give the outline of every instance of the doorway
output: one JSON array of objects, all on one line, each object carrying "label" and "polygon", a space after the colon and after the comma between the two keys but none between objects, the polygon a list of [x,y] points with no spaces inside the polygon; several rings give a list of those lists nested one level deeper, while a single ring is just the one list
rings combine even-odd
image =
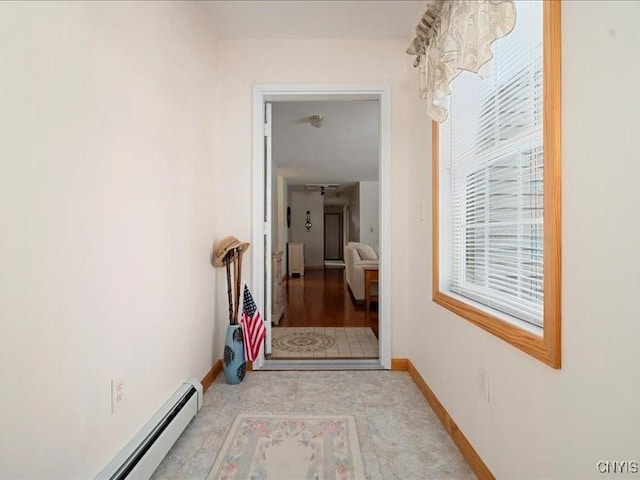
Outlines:
[{"label": "doorway", "polygon": [[[271,323],[271,280],[273,275],[271,262],[272,248],[272,233],[282,228],[283,219],[270,209],[272,193],[267,187],[273,175],[270,153],[271,145],[271,123],[265,124],[267,104],[281,102],[328,101],[378,101],[379,143],[378,164],[380,180],[377,188],[380,207],[375,219],[379,225],[379,254],[380,274],[378,283],[380,304],[378,329],[379,355],[376,360],[357,360],[345,359],[296,361],[292,363],[285,360],[265,360],[264,355],[254,362],[254,369],[269,368],[390,368],[390,294],[389,290],[390,270],[390,231],[389,226],[390,202],[390,182],[389,87],[385,85],[324,85],[320,86],[298,85],[254,86],[253,238],[253,243],[257,248],[252,249],[252,286],[270,331]],[[353,211],[344,208],[342,212],[330,212],[326,218],[329,227],[321,241],[327,246],[327,254],[320,257],[321,261],[327,256],[339,259],[347,256],[341,247],[344,242],[335,239],[345,238],[347,213],[354,218]],[[325,215],[317,216],[308,208],[305,212],[309,232],[317,223],[324,223]],[[267,332],[268,344],[271,340],[271,332]],[[291,212],[292,222],[296,217],[295,212]],[[270,353],[269,343],[264,350]]]},{"label": "doorway", "polygon": [[334,261],[343,261],[343,226],[342,213],[338,212],[327,212],[325,209],[324,220],[324,257],[325,263]]}]

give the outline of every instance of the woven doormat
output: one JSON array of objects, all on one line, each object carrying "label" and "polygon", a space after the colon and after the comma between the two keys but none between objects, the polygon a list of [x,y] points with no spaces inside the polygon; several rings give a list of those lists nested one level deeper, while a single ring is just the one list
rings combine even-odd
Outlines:
[{"label": "woven doormat", "polygon": [[378,358],[379,353],[378,340],[371,329],[366,327],[340,328],[310,327],[274,327],[272,331],[272,346],[271,359],[277,359],[316,358],[335,359],[351,358],[360,359]]}]

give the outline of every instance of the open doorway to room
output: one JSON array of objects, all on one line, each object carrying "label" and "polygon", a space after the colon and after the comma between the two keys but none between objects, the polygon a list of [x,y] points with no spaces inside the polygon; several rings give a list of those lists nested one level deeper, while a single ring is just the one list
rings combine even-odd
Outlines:
[{"label": "open doorway to room", "polygon": [[314,94],[293,92],[258,95],[253,101],[261,101],[265,108],[264,151],[253,165],[264,173],[261,181],[253,177],[264,192],[254,191],[263,201],[263,206],[253,205],[264,212],[264,223],[254,214],[254,228],[263,232],[261,236],[254,235],[254,243],[264,243],[264,252],[254,252],[254,269],[264,280],[263,290],[268,328],[265,363],[257,362],[257,368],[285,368],[309,364],[367,368],[387,367],[391,360],[384,358],[389,346],[388,327],[384,325],[388,298],[384,287],[387,276],[384,251],[386,216],[380,202],[388,185],[384,165],[388,168],[388,107],[382,98],[387,86],[374,93],[330,92]]},{"label": "open doorway to room", "polygon": [[[272,225],[272,260],[283,265],[272,269],[273,291],[271,359],[379,359],[377,278],[371,275],[373,269],[378,269],[379,231],[379,100],[330,100],[295,102],[272,102],[271,154],[272,164],[272,219],[281,218],[290,213],[286,229]],[[345,207],[349,207],[350,237],[345,237],[343,221]],[[371,255],[362,259],[364,248]],[[278,270],[283,274],[282,280],[277,278]]]},{"label": "open doorway to room", "polygon": [[324,260],[325,268],[332,267],[344,267],[343,249],[344,245],[342,211],[340,206],[333,207],[330,205],[325,204],[324,221]]}]

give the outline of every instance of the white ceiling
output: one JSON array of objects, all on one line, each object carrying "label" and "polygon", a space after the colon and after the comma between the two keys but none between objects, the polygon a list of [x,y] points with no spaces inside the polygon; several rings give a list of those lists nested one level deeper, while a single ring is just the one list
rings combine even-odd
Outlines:
[{"label": "white ceiling", "polygon": [[[359,181],[378,180],[379,148],[379,104],[377,100],[352,101],[280,102],[273,103],[272,155],[278,174],[285,177],[290,185],[298,185],[308,183],[335,183],[342,184]],[[322,126],[318,128],[309,123],[308,117],[317,114],[325,116]]]},{"label": "white ceiling", "polygon": [[314,39],[368,39],[403,38],[409,40],[425,4],[423,0],[404,1],[400,0],[383,1],[349,0],[298,1],[294,0],[275,1],[269,0],[216,0],[207,2],[206,6],[211,15],[216,35],[220,38],[274,38],[297,39],[303,38]]}]

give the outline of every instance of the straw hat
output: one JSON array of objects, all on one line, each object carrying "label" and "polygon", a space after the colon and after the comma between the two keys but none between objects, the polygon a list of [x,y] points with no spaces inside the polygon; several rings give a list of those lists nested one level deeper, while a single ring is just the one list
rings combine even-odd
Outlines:
[{"label": "straw hat", "polygon": [[251,243],[239,241],[235,236],[227,236],[222,239],[214,246],[211,258],[211,262],[213,266],[218,267],[224,266],[224,258],[231,250],[239,249],[240,253],[241,254],[249,248],[250,244]]}]

